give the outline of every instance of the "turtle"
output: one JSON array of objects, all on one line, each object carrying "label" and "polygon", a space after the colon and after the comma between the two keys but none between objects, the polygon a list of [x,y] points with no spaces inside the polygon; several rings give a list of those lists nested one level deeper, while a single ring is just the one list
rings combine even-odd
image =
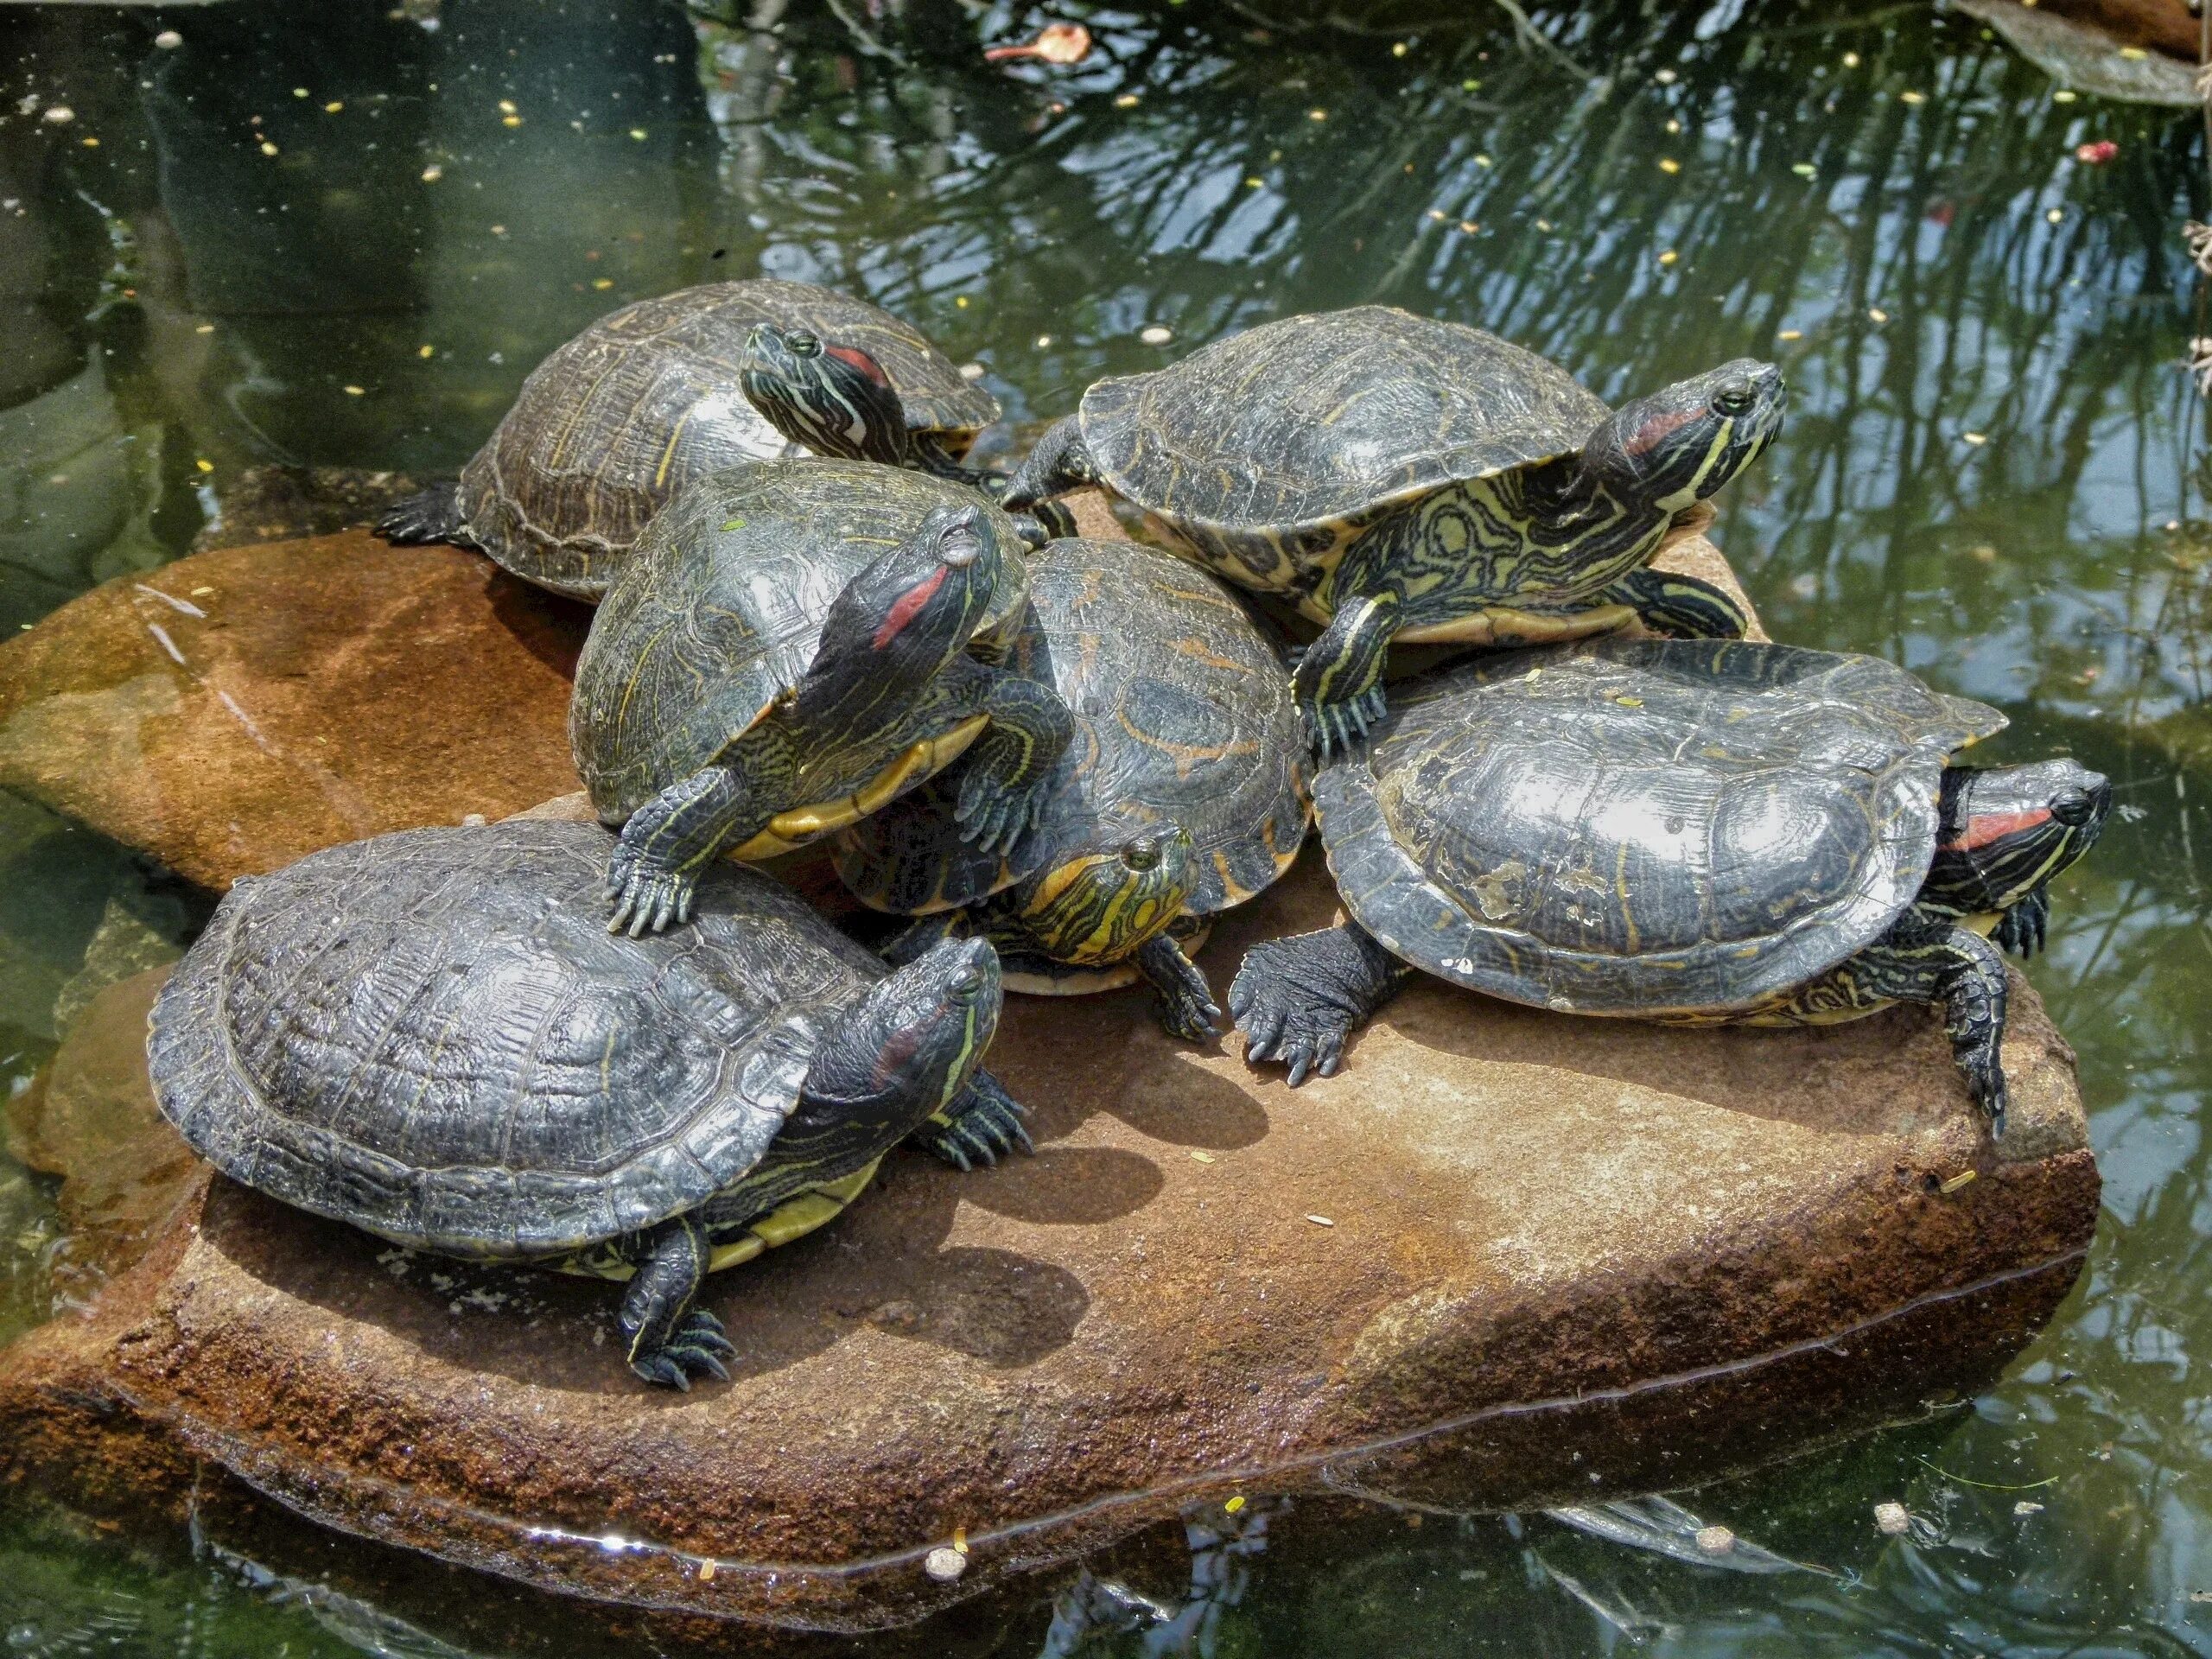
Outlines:
[{"label": "turtle", "polygon": [[999,404],[912,327],[875,306],[824,287],[769,278],[701,285],[627,306],[602,318],[552,353],[527,378],[515,404],[455,482],[442,484],[396,503],[378,521],[378,533],[397,543],[450,542],[479,549],[515,575],[560,594],[596,602],[653,515],[693,478],[739,461],[781,458],[811,449],[851,458],[893,459],[887,431],[837,443],[837,427],[808,407],[827,393],[785,387],[756,407],[747,393],[779,386],[773,365],[754,359],[753,341],[774,339],[874,390],[874,418],[899,422],[899,459],[974,480],[959,462],[979,430],[999,417]]},{"label": "turtle", "polygon": [[952,942],[894,971],[840,934],[778,881],[741,865],[718,867],[701,884],[695,930],[680,939],[609,935],[596,912],[608,836],[594,823],[511,820],[496,825],[406,830],[323,849],[273,874],[238,880],[158,996],[149,1019],[149,1066],[158,1106],[195,1151],[228,1177],[289,1205],[407,1247],[471,1260],[529,1262],[627,1283],[618,1315],[630,1368],[650,1382],[685,1389],[695,1375],[725,1376],[733,1345],[713,1313],[690,1306],[704,1274],[753,1258],[831,1219],[865,1187],[886,1153],[912,1135],[966,1163],[1027,1145],[1019,1108],[976,1065],[995,1034],[1002,988],[995,956],[984,941]]},{"label": "turtle", "polygon": [[620,832],[607,876],[615,925],[657,931],[685,918],[698,874],[725,849],[747,861],[771,857],[817,839],[923,781],[973,746],[954,810],[960,833],[987,850],[1015,841],[1039,811],[1073,724],[1059,698],[1041,683],[998,664],[1027,611],[1026,562],[1011,521],[978,492],[949,480],[864,461],[801,459],[744,464],[696,480],[651,523],[595,616],[580,657],[569,719],[573,755],[601,823]]},{"label": "turtle", "polygon": [[983,937],[998,948],[1011,989],[1067,995],[1125,986],[1141,976],[1157,990],[1159,1019],[1171,1035],[1198,1042],[1215,1037],[1219,1011],[1204,975],[1190,959],[1211,917],[1268,887],[1297,855],[1308,823],[1306,741],[1279,654],[1233,594],[1189,562],[1135,543],[1059,538],[1030,561],[1032,620],[1016,643],[1012,664],[1052,685],[1074,717],[1075,734],[1055,770],[1036,825],[1000,855],[987,854],[957,837],[949,798],[953,772],[838,833],[830,849],[844,883],[870,906],[921,918],[887,950],[898,961],[949,938]]},{"label": "turtle", "polygon": [[1939,1006],[1968,1092],[2001,1135],[2008,1094],[1999,1054],[2008,993],[2002,950],[2031,954],[2045,934],[2049,882],[2094,844],[2112,804],[2108,780],[2066,758],[1988,768],[1959,764],[1955,754],[2007,723],[1994,709],[1936,691],[1881,658],[1762,643],[1614,639],[1471,659],[1411,691],[1363,753],[1323,770],[1313,784],[1319,827],[1349,920],[1335,927],[1254,947],[1229,998],[1251,1058],[1283,1060],[1294,1082],[1338,1070],[1345,1036],[1419,969],[1486,994],[1542,1008],[1689,1024],[1805,1025],[1849,1020],[1898,1001]]},{"label": "turtle", "polygon": [[1098,484],[1141,509],[1152,532],[1244,588],[1282,596],[1325,629],[1296,660],[1294,683],[1323,758],[1345,751],[1386,707],[1381,677],[1390,642],[1528,645],[1614,630],[1633,621],[1670,637],[1741,637],[1749,620],[1735,600],[1711,583],[1647,568],[1662,543],[1711,522],[1709,499],[1758,457],[1780,426],[1786,388],[1773,365],[1738,359],[1612,410],[1552,362],[1482,329],[1371,305],[1279,320],[1218,341],[1164,370],[1098,381],[1083,393],[1077,412],[1046,430],[1004,492],[1005,505],[1022,509],[1076,485]]}]

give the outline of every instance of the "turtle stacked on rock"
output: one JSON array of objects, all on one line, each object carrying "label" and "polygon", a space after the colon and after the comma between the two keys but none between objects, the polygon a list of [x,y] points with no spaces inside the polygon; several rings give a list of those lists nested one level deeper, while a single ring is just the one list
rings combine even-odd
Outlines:
[{"label": "turtle stacked on rock", "polygon": [[379,520],[379,532],[397,542],[448,541],[479,549],[514,575],[564,595],[595,601],[606,593],[652,516],[692,480],[737,462],[810,454],[907,466],[974,483],[984,479],[960,464],[976,433],[998,417],[999,405],[917,330],[874,305],[813,284],[761,278],[691,288],[614,311],[554,352],[528,377],[515,404],[458,479],[398,502]]},{"label": "turtle stacked on rock", "polygon": [[1738,638],[1747,621],[1735,601],[1707,582],[1648,568],[1669,537],[1710,521],[1709,499],[1757,459],[1779,427],[1786,397],[1773,365],[1741,359],[1611,410],[1553,363],[1484,331],[1370,305],[1269,323],[1217,342],[1161,371],[1095,383],[1071,415],[1045,434],[1005,493],[1008,506],[1028,507],[1064,489],[1096,484],[1134,504],[1162,537],[1240,586],[1286,598],[1325,629],[1296,664],[1296,692],[1324,753],[1345,750],[1383,709],[1383,660],[1391,642],[1522,645],[1605,632],[1635,620],[1667,635]]}]

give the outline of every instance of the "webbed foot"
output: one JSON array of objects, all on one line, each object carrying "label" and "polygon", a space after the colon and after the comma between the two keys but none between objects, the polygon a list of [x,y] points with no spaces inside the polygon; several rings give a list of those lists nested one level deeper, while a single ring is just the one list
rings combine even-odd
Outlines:
[{"label": "webbed foot", "polygon": [[1325,632],[1299,654],[1292,675],[1294,696],[1305,720],[1316,755],[1324,761],[1341,756],[1356,747],[1387,708],[1382,677],[1389,645],[1397,628],[1401,602],[1395,592],[1387,591],[1347,601],[1337,613]]},{"label": "webbed foot", "polygon": [[1249,952],[1230,990],[1230,1013],[1246,1039],[1247,1062],[1281,1061],[1287,1069],[1287,1084],[1295,1089],[1311,1076],[1332,1077],[1340,1069],[1344,1046],[1356,1022],[1354,1012],[1314,995],[1296,980],[1292,971],[1295,958],[1288,940],[1265,941]]},{"label": "webbed foot", "polygon": [[610,858],[606,887],[614,908],[607,930],[635,937],[690,920],[701,875],[727,841],[746,797],[743,785],[728,766],[712,766],[673,784],[634,811],[622,829]]},{"label": "webbed foot", "polygon": [[607,931],[637,937],[647,931],[660,932],[671,925],[689,922],[696,891],[696,879],[684,873],[660,871],[649,867],[643,855],[626,842],[619,842],[610,861],[607,888],[613,906]]},{"label": "webbed foot", "polygon": [[1161,935],[1147,943],[1138,953],[1138,965],[1156,992],[1155,1014],[1163,1028],[1172,1036],[1195,1043],[1208,1043],[1219,1039],[1222,1008],[1214,1001],[1206,976],[1172,939]]},{"label": "webbed foot", "polygon": [[969,767],[962,779],[955,804],[955,818],[962,836],[982,852],[1007,852],[1037,823],[1050,794],[1049,773],[1026,785],[1009,785],[995,772],[981,766]]},{"label": "webbed foot", "polygon": [[2046,945],[2050,900],[2045,889],[2038,887],[2032,890],[2001,916],[1990,938],[1999,949],[2028,958]]},{"label": "webbed foot", "polygon": [[392,503],[377,519],[374,531],[386,541],[401,544],[448,543],[467,545],[473,544],[467,535],[457,483],[446,481]]},{"label": "webbed foot", "polygon": [[663,1344],[633,1354],[630,1362],[633,1372],[650,1383],[689,1392],[693,1376],[710,1376],[725,1382],[730,1379],[726,1362],[736,1353],[721,1321],[710,1312],[696,1308],[686,1315]]},{"label": "webbed foot", "polygon": [[964,1091],[940,1113],[934,1115],[909,1138],[916,1144],[966,1173],[979,1164],[990,1166],[1018,1148],[1033,1154],[1035,1148],[1023,1121],[1027,1110],[988,1072],[979,1068],[973,1073]]}]

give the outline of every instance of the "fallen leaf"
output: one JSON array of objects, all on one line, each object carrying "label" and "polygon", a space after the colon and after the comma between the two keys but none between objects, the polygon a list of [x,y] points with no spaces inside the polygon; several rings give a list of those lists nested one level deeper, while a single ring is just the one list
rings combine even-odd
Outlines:
[{"label": "fallen leaf", "polygon": [[1089,29],[1082,24],[1063,22],[1048,25],[1030,42],[988,48],[983,54],[988,62],[1000,62],[1032,58],[1058,65],[1071,65],[1081,61],[1091,50],[1092,40]]}]

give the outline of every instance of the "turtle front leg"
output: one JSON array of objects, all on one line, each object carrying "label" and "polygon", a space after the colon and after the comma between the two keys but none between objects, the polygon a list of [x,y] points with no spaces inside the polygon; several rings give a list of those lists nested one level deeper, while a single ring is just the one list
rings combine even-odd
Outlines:
[{"label": "turtle front leg", "polygon": [[1057,765],[1074,735],[1073,719],[1055,690],[1026,677],[973,664],[979,681],[978,711],[988,715],[990,724],[970,748],[957,793],[954,815],[963,837],[984,852],[1008,850],[1035,824],[1042,812]]},{"label": "turtle front leg", "polygon": [[964,911],[950,910],[918,918],[899,931],[881,946],[879,953],[886,962],[894,968],[910,965],[938,944],[963,935]]},{"label": "turtle front leg", "polygon": [[1617,604],[1628,606],[1647,628],[1658,634],[1676,639],[1742,639],[1748,633],[1751,620],[1745,609],[1720,588],[1697,578],[1646,567],[1627,572],[1599,589],[1588,602],[1593,607]]},{"label": "turtle front leg", "polygon": [[374,531],[383,539],[397,544],[447,543],[474,547],[474,540],[468,535],[460,500],[458,483],[450,481],[435,485],[391,504],[377,519]]},{"label": "turtle front leg", "polygon": [[1933,948],[1946,963],[1942,995],[1946,1031],[1973,1100],[1989,1116],[1992,1140],[2002,1138],[2010,1091],[2001,1065],[2001,1043],[2006,1020],[2009,988],[2001,953],[1990,942],[1965,927],[1953,926]]},{"label": "turtle front leg", "polygon": [[1301,652],[1293,674],[1293,690],[1318,757],[1325,760],[1352,748],[1386,708],[1382,677],[1389,643],[1400,626],[1402,602],[1395,591],[1389,590],[1352,599],[1339,607],[1325,632]]},{"label": "turtle front leg", "polygon": [[671,1219],[652,1235],[623,1297],[618,1325],[628,1343],[627,1357],[632,1370],[649,1382],[688,1391],[695,1374],[729,1378],[725,1359],[735,1352],[719,1319],[709,1312],[690,1307],[712,1254],[707,1230],[696,1218],[687,1215]]},{"label": "turtle front leg", "polygon": [[627,931],[632,937],[689,920],[700,876],[747,819],[750,790],[734,766],[717,763],[670,785],[632,816],[623,827],[610,860],[606,888],[613,906],[608,931]]},{"label": "turtle front leg", "polygon": [[908,1138],[913,1143],[966,1173],[978,1165],[990,1166],[1018,1147],[1032,1154],[1035,1149],[1024,1122],[1028,1111],[987,1071],[978,1067],[960,1095],[930,1118]]},{"label": "turtle front leg", "polygon": [[1029,508],[1046,498],[1098,482],[1098,474],[1082,438],[1079,416],[1069,416],[1049,428],[1011,479],[1001,501],[1007,509]]},{"label": "turtle front leg", "polygon": [[1340,1067],[1344,1044],[1351,1033],[1401,988],[1414,972],[1357,925],[1348,921],[1329,929],[1262,943],[1248,952],[1230,991],[1230,1014],[1247,1039],[1247,1062],[1280,1060],[1288,1067],[1287,1084],[1295,1089],[1310,1075],[1333,1076]]},{"label": "turtle front leg", "polygon": [[2024,958],[2031,957],[2046,944],[2050,899],[2046,887],[2038,887],[2031,890],[2000,917],[1990,938],[2000,950],[2014,952]]},{"label": "turtle front leg", "polygon": [[1211,1042],[1221,1034],[1217,1024],[1222,1010],[1213,999],[1206,976],[1173,939],[1163,932],[1147,941],[1134,956],[1133,962],[1157,994],[1156,1014],[1161,1027],[1172,1036],[1196,1043]]},{"label": "turtle front leg", "polygon": [[1024,510],[1010,513],[1018,534],[1029,551],[1038,551],[1052,540],[1074,538],[1081,532],[1071,512],[1054,500],[1039,500]]}]

